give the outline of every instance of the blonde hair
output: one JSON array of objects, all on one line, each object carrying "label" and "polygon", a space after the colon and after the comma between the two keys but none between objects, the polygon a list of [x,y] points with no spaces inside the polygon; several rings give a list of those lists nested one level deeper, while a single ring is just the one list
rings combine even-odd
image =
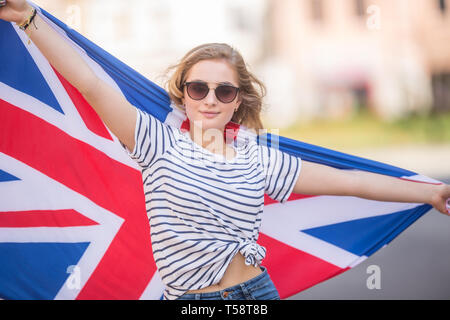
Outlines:
[{"label": "blonde hair", "polygon": [[220,43],[208,43],[196,47],[191,50],[181,59],[179,63],[168,68],[168,72],[174,70],[173,74],[171,75],[166,84],[167,90],[171,99],[175,105],[183,110],[182,104],[182,99],[184,96],[183,87],[188,71],[197,63],[202,60],[223,59],[229,63],[235,70],[238,76],[240,90],[239,97],[242,101],[238,110],[233,116],[231,121],[245,126],[248,128],[256,130],[263,129],[260,113],[262,109],[263,99],[266,93],[265,85],[248,70],[245,62],[240,53],[229,45]]}]

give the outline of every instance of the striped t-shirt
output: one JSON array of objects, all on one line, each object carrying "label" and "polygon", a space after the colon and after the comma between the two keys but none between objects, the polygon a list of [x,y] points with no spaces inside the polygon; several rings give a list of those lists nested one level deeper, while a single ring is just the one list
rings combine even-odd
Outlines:
[{"label": "striped t-shirt", "polygon": [[293,189],[301,168],[301,159],[267,146],[258,145],[256,141],[249,140],[242,145],[232,144],[237,156],[230,160],[209,151],[193,142],[188,132],[183,132],[179,129],[161,122],[154,117],[138,109],[135,132],[135,149],[128,154],[142,167],[143,181],[147,212],[150,225],[152,248],[155,262],[165,287],[164,299],[176,299],[187,291],[200,289],[218,283],[235,254],[239,252],[246,258],[246,264],[258,266],[265,256],[265,248],[256,243],[258,236],[264,204],[264,193],[282,203],[286,202]]}]

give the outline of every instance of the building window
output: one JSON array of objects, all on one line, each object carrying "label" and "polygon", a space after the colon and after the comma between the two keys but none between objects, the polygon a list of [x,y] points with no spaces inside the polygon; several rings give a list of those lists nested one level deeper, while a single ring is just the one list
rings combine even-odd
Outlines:
[{"label": "building window", "polygon": [[354,0],[355,8],[355,12],[357,16],[358,17],[362,18],[364,17],[366,13],[365,10],[366,10],[365,5],[365,1],[363,0]]},{"label": "building window", "polygon": [[322,22],[324,17],[323,16],[323,0],[310,0],[311,6],[311,13],[313,21]]},{"label": "building window", "polygon": [[436,73],[432,74],[432,80],[433,104],[433,109],[436,113],[449,112],[450,110],[450,72],[442,72],[440,73]]}]

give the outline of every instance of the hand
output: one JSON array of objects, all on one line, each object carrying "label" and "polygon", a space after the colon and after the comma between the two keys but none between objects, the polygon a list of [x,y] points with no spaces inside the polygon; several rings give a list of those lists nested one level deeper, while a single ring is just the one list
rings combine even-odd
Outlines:
[{"label": "hand", "polygon": [[435,209],[442,213],[450,216],[450,185],[443,184],[441,185],[436,186],[435,191],[432,196],[430,203]]},{"label": "hand", "polygon": [[6,0],[6,5],[1,7],[0,8],[0,19],[11,22],[15,22],[16,24],[20,24],[25,21],[29,15],[32,7],[24,0]]}]

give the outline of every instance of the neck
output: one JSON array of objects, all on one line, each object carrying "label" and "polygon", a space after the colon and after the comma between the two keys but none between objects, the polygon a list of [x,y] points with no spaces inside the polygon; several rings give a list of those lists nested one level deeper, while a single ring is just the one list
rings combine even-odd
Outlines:
[{"label": "neck", "polygon": [[189,131],[192,141],[198,145],[214,154],[218,154],[224,156],[228,161],[234,159],[237,155],[233,147],[227,145],[224,135],[224,129],[221,130],[216,128],[215,129],[201,130],[191,130]]},{"label": "neck", "polygon": [[216,154],[224,155],[228,160],[228,158],[232,159],[235,155],[234,148],[230,148],[227,144],[224,136],[224,132],[225,128],[220,129],[218,128],[212,128],[204,130],[200,127],[191,126],[189,133],[191,138],[196,144],[209,151]]},{"label": "neck", "polygon": [[204,130],[200,128],[193,126],[189,131],[191,139],[197,144],[201,146],[206,149],[223,149],[226,143],[224,137],[224,129],[212,128]]}]

